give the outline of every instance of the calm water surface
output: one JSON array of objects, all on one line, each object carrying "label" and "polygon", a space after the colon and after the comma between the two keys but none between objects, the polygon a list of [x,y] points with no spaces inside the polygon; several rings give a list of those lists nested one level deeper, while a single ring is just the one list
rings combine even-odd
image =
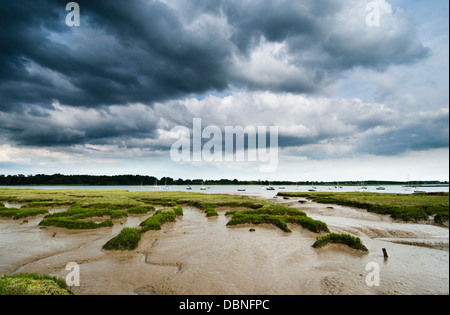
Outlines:
[{"label": "calm water surface", "polygon": [[[227,193],[247,195],[254,195],[266,198],[272,198],[279,192],[307,192],[314,187],[310,186],[271,186],[276,190],[267,190],[268,186],[250,185],[217,185],[207,186],[193,185],[191,186],[103,186],[0,186],[0,188],[33,189],[55,189],[96,190],[115,190],[138,191],[175,191],[198,192],[210,194],[215,193]],[[413,187],[393,186],[383,186],[386,190],[378,190],[376,186],[367,186],[366,192],[389,193],[398,193],[411,194],[416,191],[433,192],[449,192],[449,187],[442,186],[438,187]],[[360,186],[315,186],[319,192],[354,192],[359,190]]]}]

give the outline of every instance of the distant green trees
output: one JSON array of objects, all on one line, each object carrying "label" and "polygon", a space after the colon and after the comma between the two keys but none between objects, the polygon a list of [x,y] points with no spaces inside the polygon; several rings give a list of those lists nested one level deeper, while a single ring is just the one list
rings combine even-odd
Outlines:
[{"label": "distant green trees", "polygon": [[[43,174],[33,175],[27,175],[20,174],[16,175],[0,175],[0,186],[15,186],[46,185],[50,186],[57,185],[115,186],[155,185],[155,183],[171,185],[200,185],[203,183],[206,185],[267,185],[281,186],[288,185],[303,185],[307,186],[314,185],[360,185],[360,181],[321,182],[323,181],[300,181],[296,182],[288,181],[270,181],[265,180],[243,181],[227,179],[214,180],[198,179],[176,179],[169,177],[163,177],[159,179],[153,176],[139,175],[115,175],[111,176],[103,175],[99,176],[89,175],[67,175],[59,174],[47,175]],[[366,181],[364,185],[406,185],[408,182],[370,181]],[[430,181],[418,181],[414,185],[427,185],[448,184],[448,182]]]},{"label": "distant green trees", "polygon": [[[154,185],[157,178],[152,176],[132,175],[99,176],[85,175],[64,175],[60,174],[46,175],[42,174],[25,176],[25,175],[20,174],[18,175],[0,175],[0,185],[12,186],[45,185],[87,185],[85,186],[94,185],[105,185],[109,186],[118,185]],[[172,185],[175,181],[171,178],[167,178],[167,184]],[[162,178],[163,182],[165,182],[165,178]]]}]

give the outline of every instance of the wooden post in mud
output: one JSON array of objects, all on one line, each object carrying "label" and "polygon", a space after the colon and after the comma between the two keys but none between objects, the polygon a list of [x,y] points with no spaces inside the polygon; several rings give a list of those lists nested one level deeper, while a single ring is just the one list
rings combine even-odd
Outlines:
[{"label": "wooden post in mud", "polygon": [[386,261],[389,257],[385,248],[383,248],[382,250],[383,252],[384,258]]}]

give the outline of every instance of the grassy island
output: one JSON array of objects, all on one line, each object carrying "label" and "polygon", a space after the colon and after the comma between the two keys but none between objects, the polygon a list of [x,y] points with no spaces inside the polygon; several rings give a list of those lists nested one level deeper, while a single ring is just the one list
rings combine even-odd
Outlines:
[{"label": "grassy island", "polygon": [[169,208],[165,208],[157,211],[151,216],[141,223],[139,228],[123,228],[120,234],[108,242],[103,246],[103,249],[108,250],[132,250],[136,249],[139,243],[141,238],[141,234],[151,230],[161,230],[161,225],[162,225],[168,222],[172,222],[176,221],[177,216],[182,216],[183,212],[182,207],[178,205],[174,207]]},{"label": "grassy island", "polygon": [[307,217],[305,213],[297,209],[281,205],[272,204],[268,204],[262,207],[253,210],[233,211],[228,211],[225,215],[233,215],[233,216],[227,225],[229,226],[243,224],[247,223],[252,224],[272,224],[278,227],[285,232],[291,232],[287,225],[287,223],[297,224],[315,233],[325,232],[329,232],[327,225],[321,221],[310,219],[312,218]]},{"label": "grassy island", "polygon": [[107,242],[103,247],[103,249],[108,250],[132,250],[136,249],[141,239],[141,231],[137,228],[123,228],[119,234],[119,235]]},{"label": "grassy island", "polygon": [[368,250],[362,243],[360,239],[360,238],[347,234],[341,234],[332,233],[322,236],[316,238],[316,242],[313,245],[314,248],[320,248],[330,243],[341,244],[343,244],[355,249],[367,252]]},{"label": "grassy island", "polygon": [[297,193],[281,192],[277,195],[287,197],[303,197],[318,203],[329,204],[334,204],[359,208],[372,212],[391,216],[392,218],[407,222],[419,222],[424,220],[428,220],[429,216],[433,216],[435,223],[440,224],[448,223],[449,219],[449,193],[399,194],[380,193],[358,192],[329,192]]},{"label": "grassy island", "polygon": [[37,216],[43,214],[47,214],[49,210],[45,209],[38,209],[30,208],[26,209],[18,208],[8,208],[2,203],[0,203],[0,217],[8,218],[12,218],[15,220],[31,217]]},{"label": "grassy island", "polygon": [[72,295],[67,289],[67,285],[64,279],[53,277],[48,275],[28,274],[21,274],[17,275],[7,276],[0,277],[0,295]]}]

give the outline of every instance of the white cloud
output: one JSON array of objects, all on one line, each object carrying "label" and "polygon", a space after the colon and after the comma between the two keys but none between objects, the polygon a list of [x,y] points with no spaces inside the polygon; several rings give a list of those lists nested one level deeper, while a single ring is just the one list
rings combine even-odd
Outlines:
[{"label": "white cloud", "polygon": [[253,49],[249,56],[238,55],[234,55],[231,69],[231,73],[233,77],[240,82],[244,82],[250,86],[261,87],[262,89],[281,90],[290,86],[293,90],[297,86],[303,86],[305,90],[313,90],[316,88],[311,81],[312,74],[310,69],[299,67],[292,63],[291,56],[288,51],[286,42],[269,42],[264,39],[262,39],[258,46]]},{"label": "white cloud", "polygon": [[8,144],[3,144],[5,145],[0,145],[0,162],[3,163],[31,164],[36,163],[40,164],[63,160],[63,159],[68,157],[68,155],[63,153],[58,152],[54,152],[47,149],[29,148],[20,148],[14,147]]}]

